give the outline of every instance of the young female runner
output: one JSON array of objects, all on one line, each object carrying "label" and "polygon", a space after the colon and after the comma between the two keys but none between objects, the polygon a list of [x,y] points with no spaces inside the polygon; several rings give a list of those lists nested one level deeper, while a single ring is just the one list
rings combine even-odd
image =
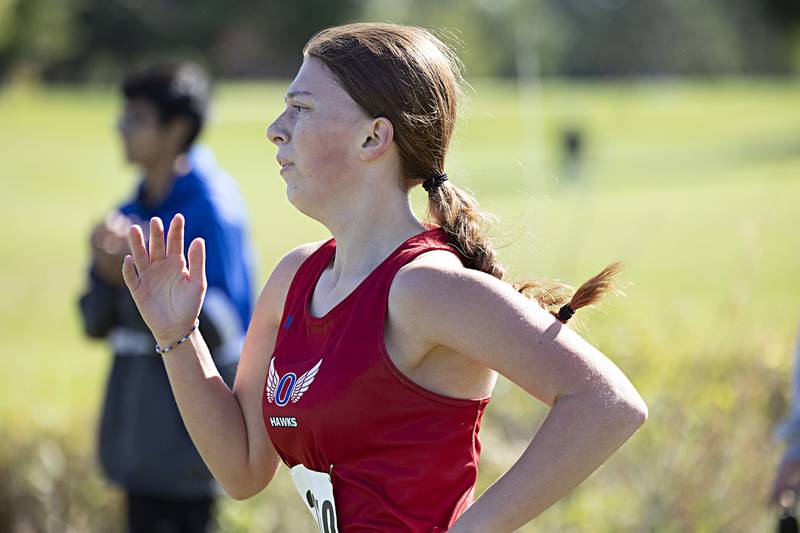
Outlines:
[{"label": "young female runner", "polygon": [[[607,287],[613,266],[583,285],[566,305],[552,313],[520,293],[529,292],[544,304],[560,304],[552,283],[529,283],[515,287],[502,280],[504,271],[481,228],[482,217],[473,200],[447,179],[444,159],[455,123],[459,78],[458,62],[446,46],[424,29],[384,24],[356,24],[322,30],[305,47],[303,64],[287,91],[285,109],[268,129],[287,188],[288,200],[300,211],[325,225],[335,239],[300,246],[281,259],[263,288],[247,334],[233,392],[221,381],[196,326],[205,288],[203,240],[196,238],[183,258],[183,219],[179,214],[171,222],[165,244],[162,220],[151,219],[149,251],[138,226],[130,228],[131,251],[122,266],[125,280],[161,350],[175,397],[189,432],[213,474],[234,498],[247,498],[266,487],[282,460],[289,468],[301,498],[323,531],[505,532],[516,529],[540,514],[593,472],[637,430],[647,417],[647,407],[630,382],[610,360],[563,324],[580,307],[593,302]],[[478,429],[498,372],[553,408],[516,464],[473,502],[479,452]],[[410,209],[409,189],[421,184],[428,191],[431,226],[422,224]]]}]

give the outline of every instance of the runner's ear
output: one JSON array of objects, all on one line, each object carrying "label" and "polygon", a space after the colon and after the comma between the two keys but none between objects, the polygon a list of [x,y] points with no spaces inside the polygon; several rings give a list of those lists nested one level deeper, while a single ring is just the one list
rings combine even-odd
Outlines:
[{"label": "runner's ear", "polygon": [[377,159],[383,155],[389,148],[393,142],[394,138],[394,129],[390,120],[384,117],[377,117],[369,123],[366,139],[362,144],[361,149],[361,159],[365,161],[369,161]]}]

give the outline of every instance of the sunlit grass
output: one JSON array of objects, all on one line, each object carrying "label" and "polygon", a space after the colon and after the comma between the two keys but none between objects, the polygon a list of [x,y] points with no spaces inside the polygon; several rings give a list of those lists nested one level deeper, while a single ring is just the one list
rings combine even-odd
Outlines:
[{"label": "sunlit grass", "polygon": [[[644,429],[595,476],[529,527],[529,531],[753,531],[771,527],[772,515],[763,504],[779,449],[769,441],[772,423],[783,412],[800,298],[800,87],[796,83],[750,80],[697,83],[548,83],[532,92],[492,81],[477,81],[447,165],[451,179],[474,190],[483,204],[502,219],[495,232],[513,277],[548,276],[578,283],[615,259],[626,262],[627,298],[609,299],[600,310],[579,313],[580,330],[626,371],[650,405],[650,419]],[[92,224],[133,189],[136,175],[123,164],[113,128],[119,101],[110,88],[53,89],[11,88],[0,94],[0,136],[5,192],[0,198],[3,255],[0,264],[0,317],[4,370],[0,376],[0,427],[6,442],[0,452],[0,483],[13,478],[29,513],[52,508],[51,493],[75,499],[64,519],[82,525],[102,509],[106,527],[114,522],[119,502],[104,494],[93,463],[94,427],[109,359],[105,346],[83,339],[75,308],[88,256],[87,234]],[[222,85],[206,141],[241,185],[250,211],[260,264],[259,286],[282,254],[300,242],[326,237],[324,228],[296,212],[288,203],[265,130],[282,105],[283,83]],[[481,489],[511,465],[531,436],[546,410],[503,380],[485,418]],[[225,531],[287,531],[290,520],[307,520],[284,471],[273,486],[251,502],[225,502],[220,520]],[[562,171],[561,137],[564,128],[580,128],[585,139],[582,182],[570,183]],[[72,490],[36,492],[35,479],[71,475]],[[60,452],[71,467],[43,469],[36,466],[57,464]]]}]

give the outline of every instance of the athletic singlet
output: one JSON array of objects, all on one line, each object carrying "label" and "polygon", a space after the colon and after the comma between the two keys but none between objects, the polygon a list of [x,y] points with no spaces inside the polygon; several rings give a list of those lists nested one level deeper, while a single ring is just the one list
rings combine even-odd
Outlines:
[{"label": "athletic singlet", "polygon": [[[455,399],[424,389],[402,374],[389,357],[384,344],[384,326],[391,282],[399,269],[423,252],[438,249],[455,252],[442,229],[435,228],[407,239],[350,294],[323,317],[314,317],[309,310],[312,293],[321,275],[335,257],[335,240],[331,239],[309,256],[297,271],[289,289],[264,390],[262,408],[268,434],[279,455],[295,476],[295,469],[330,475],[339,532],[445,532],[472,503],[481,445],[478,436],[481,418],[489,399]],[[295,481],[299,491],[307,496],[307,508],[314,514],[314,497]]]}]

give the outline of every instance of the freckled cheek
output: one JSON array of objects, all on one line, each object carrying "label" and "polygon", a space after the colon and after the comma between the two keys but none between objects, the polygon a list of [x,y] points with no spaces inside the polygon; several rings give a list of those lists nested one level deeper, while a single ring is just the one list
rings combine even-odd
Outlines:
[{"label": "freckled cheek", "polygon": [[321,173],[335,176],[344,170],[347,166],[347,149],[352,143],[352,137],[353,133],[335,125],[319,127],[308,127],[298,128],[295,133],[295,150],[301,157],[307,172],[315,175]]}]

